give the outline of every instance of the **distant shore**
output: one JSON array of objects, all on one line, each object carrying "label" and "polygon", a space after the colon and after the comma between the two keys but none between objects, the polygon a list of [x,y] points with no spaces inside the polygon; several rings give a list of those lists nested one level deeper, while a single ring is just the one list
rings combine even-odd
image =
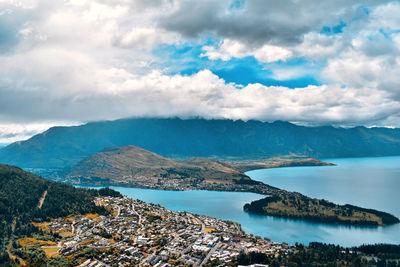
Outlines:
[{"label": "distant shore", "polygon": [[[267,196],[267,197],[244,205],[244,210],[249,213],[294,219],[299,219],[309,221],[316,221],[321,223],[351,225],[366,226],[381,226],[399,223],[399,219],[391,214],[375,210],[362,208],[350,205],[338,205],[328,201],[311,198],[296,192],[291,192],[268,185],[258,181],[250,180],[242,180],[231,183],[210,183],[203,181],[197,184],[185,183],[180,179],[167,179],[167,181],[155,184],[142,182],[132,183],[123,183],[110,180],[104,180],[82,179],[78,185],[93,186],[115,186],[162,190],[180,191],[199,190],[239,192],[248,192],[255,193]],[[230,164],[241,171],[247,171],[266,168],[294,167],[301,166],[333,166],[334,164],[321,161],[316,159],[308,158],[304,159],[280,160],[267,162],[257,161],[239,161]]]}]

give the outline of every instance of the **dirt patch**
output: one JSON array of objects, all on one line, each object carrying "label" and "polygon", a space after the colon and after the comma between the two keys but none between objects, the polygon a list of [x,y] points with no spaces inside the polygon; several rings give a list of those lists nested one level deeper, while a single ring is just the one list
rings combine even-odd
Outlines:
[{"label": "dirt patch", "polygon": [[47,246],[55,246],[58,245],[54,242],[50,241],[38,240],[34,238],[28,237],[26,238],[18,239],[17,241],[24,247],[30,245]]}]

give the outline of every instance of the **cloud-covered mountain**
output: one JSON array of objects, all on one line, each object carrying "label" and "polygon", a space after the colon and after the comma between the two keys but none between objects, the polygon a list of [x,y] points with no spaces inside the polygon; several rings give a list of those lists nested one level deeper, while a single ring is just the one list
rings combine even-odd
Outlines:
[{"label": "cloud-covered mountain", "polygon": [[163,156],[182,158],[198,156],[209,157],[213,156],[220,157],[254,158],[288,155],[294,155],[320,158],[337,157],[400,155],[400,129],[359,127],[347,129],[328,126],[322,127],[304,127],[285,122],[278,121],[271,123],[256,121],[247,121],[191,119],[185,120],[176,118],[170,119],[155,119],[126,119],[113,121],[93,122],[81,126],[65,127],[54,127],[25,141],[14,143],[0,150],[0,162],[12,164],[24,167],[49,168],[63,168],[71,166],[86,157],[102,150],[106,147],[117,147],[129,145],[135,145],[154,152]]}]

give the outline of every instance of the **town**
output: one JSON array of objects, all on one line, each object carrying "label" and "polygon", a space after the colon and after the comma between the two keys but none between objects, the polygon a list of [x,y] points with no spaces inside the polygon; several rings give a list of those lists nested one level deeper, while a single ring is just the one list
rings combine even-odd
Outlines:
[{"label": "town", "polygon": [[110,212],[107,216],[92,214],[71,216],[55,219],[48,223],[41,225],[50,231],[64,237],[57,245],[59,256],[70,257],[82,250],[89,248],[99,251],[95,257],[87,257],[79,266],[219,266],[228,266],[242,252],[262,252],[276,257],[294,253],[294,248],[284,243],[275,243],[250,234],[246,234],[238,223],[195,214],[168,210],[158,205],[151,204],[125,197],[100,197],[95,199],[96,205],[103,206]]}]

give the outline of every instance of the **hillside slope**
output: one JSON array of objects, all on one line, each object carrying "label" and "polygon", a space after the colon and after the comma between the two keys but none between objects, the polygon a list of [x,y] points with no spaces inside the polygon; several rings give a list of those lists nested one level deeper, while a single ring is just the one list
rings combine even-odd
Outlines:
[{"label": "hillside slope", "polygon": [[231,183],[234,181],[250,180],[250,178],[228,165],[214,160],[203,158],[194,158],[183,161],[178,161],[161,156],[141,148],[134,146],[126,146],[118,148],[107,148],[100,152],[92,155],[84,159],[67,171],[65,175],[69,180],[69,182],[75,182],[79,181],[88,184],[114,184],[139,182],[146,183],[161,183],[161,180],[175,179],[179,182],[183,181],[192,182],[195,180],[205,180],[208,182],[216,182]]},{"label": "hillside slope", "polygon": [[119,147],[129,145],[135,145],[167,157],[208,157],[212,156],[246,158],[251,159],[285,155],[297,155],[318,158],[372,156],[400,155],[400,129],[358,127],[346,129],[327,126],[323,127],[305,127],[279,121],[272,123],[256,121],[246,121],[191,119],[185,120],[172,118],[170,119],[128,119],[89,123],[81,126],[65,127],[54,127],[25,141],[13,143],[4,148],[0,149],[0,162],[24,167],[41,168],[61,168],[70,167],[91,154],[96,153],[107,147]]},{"label": "hillside slope", "polygon": [[91,189],[76,188],[72,186],[51,181],[35,175],[13,166],[0,164],[0,260],[8,260],[6,250],[11,242],[17,238],[41,232],[30,223],[33,222],[40,222],[49,220],[51,218],[64,217],[71,214],[100,213],[105,213],[104,208],[98,207],[93,202],[95,196],[102,195],[122,196],[119,193],[108,189],[95,190]]}]

